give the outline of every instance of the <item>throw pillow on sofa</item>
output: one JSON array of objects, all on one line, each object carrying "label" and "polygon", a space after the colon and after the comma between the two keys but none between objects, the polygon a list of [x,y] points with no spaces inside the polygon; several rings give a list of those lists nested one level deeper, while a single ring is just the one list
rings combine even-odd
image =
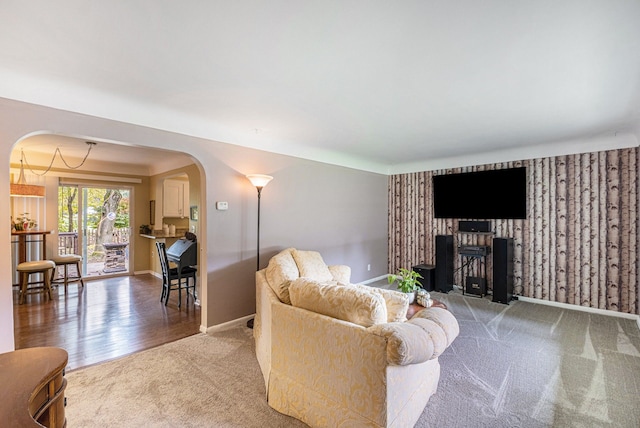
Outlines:
[{"label": "throw pillow on sofa", "polygon": [[292,255],[298,268],[300,277],[306,277],[321,282],[333,281],[333,276],[330,271],[319,252],[315,251],[302,251],[294,249]]},{"label": "throw pillow on sofa", "polygon": [[289,287],[291,282],[299,277],[299,273],[297,265],[292,254],[294,248],[289,248],[282,251],[271,258],[265,272],[268,284],[282,303],[291,304],[289,293]]},{"label": "throw pillow on sofa", "polygon": [[387,322],[387,312],[385,302],[381,295],[364,290],[357,287],[345,286],[339,286],[329,283],[323,283],[307,278],[298,278],[291,283],[289,290],[292,306],[297,307],[345,321],[351,322],[366,327]]},{"label": "throw pillow on sofa", "polygon": [[387,322],[404,322],[408,319],[406,317],[409,307],[409,296],[405,293],[393,290],[383,289],[360,284],[353,284],[352,286],[357,287],[382,296],[385,302],[387,311]]},{"label": "throw pillow on sofa", "polygon": [[329,265],[328,268],[333,278],[337,283],[342,285],[346,285],[350,283],[351,271],[351,267],[344,265]]}]

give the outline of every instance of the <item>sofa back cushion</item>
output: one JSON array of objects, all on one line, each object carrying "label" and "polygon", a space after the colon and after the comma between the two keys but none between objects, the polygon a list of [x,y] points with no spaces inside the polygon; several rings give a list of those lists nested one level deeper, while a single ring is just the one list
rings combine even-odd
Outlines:
[{"label": "sofa back cushion", "polygon": [[294,248],[287,248],[271,258],[266,269],[266,277],[270,287],[278,297],[280,301],[287,304],[291,304],[289,293],[289,287],[291,282],[299,277],[299,273],[298,268],[292,254]]},{"label": "sofa back cushion", "polygon": [[292,254],[298,269],[300,277],[306,277],[321,282],[333,281],[333,276],[324,261],[320,253],[316,251],[302,251],[294,249],[292,250]]},{"label": "sofa back cushion", "polygon": [[406,316],[409,308],[409,297],[407,293],[375,287],[373,287],[361,284],[353,284],[351,286],[360,288],[382,296],[385,302],[387,311],[387,322],[404,322],[407,320]]},{"label": "sofa back cushion", "polygon": [[321,282],[307,278],[299,278],[290,283],[289,291],[292,305],[301,308],[338,319],[354,323],[366,327],[387,322],[387,314],[385,302],[381,295],[357,287],[343,286]]}]

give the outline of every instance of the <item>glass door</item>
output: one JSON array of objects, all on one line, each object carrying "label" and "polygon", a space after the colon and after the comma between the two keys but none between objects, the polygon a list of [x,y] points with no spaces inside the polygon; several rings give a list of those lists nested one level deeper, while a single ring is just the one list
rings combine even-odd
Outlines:
[{"label": "glass door", "polygon": [[83,276],[90,277],[105,275],[128,274],[130,270],[129,257],[130,231],[130,198],[131,192],[130,188],[98,187],[84,185],[70,186],[62,184],[59,188],[59,253],[64,254],[80,254],[83,258]]}]

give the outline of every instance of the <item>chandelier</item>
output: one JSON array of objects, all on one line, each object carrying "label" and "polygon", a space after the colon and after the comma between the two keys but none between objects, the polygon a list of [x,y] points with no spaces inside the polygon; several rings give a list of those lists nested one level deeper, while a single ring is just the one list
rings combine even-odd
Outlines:
[{"label": "chandelier", "polygon": [[48,167],[41,173],[35,172],[28,163],[23,151],[21,149],[20,170],[18,181],[10,184],[10,195],[13,197],[45,197],[45,187],[40,185],[27,184],[24,173],[24,165],[26,164],[30,171],[34,174],[42,177],[50,171],[57,155],[59,155],[66,167],[70,169],[77,169],[84,165],[92,149],[97,144],[94,142],[85,142],[89,146],[86,154],[80,164],[75,166],[69,165],[63,156],[59,148],[56,148],[52,159]]}]

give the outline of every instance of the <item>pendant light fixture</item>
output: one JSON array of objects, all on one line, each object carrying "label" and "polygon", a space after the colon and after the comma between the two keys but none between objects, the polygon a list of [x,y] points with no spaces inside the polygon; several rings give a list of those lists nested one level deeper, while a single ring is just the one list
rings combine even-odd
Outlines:
[{"label": "pendant light fixture", "polygon": [[58,154],[67,168],[74,170],[79,168],[84,165],[92,149],[97,143],[87,141],[88,149],[86,154],[80,164],[76,166],[69,165],[63,156],[59,148],[56,148],[50,164],[43,173],[37,173],[33,171],[27,162],[23,151],[21,149],[20,170],[19,177],[17,183],[10,183],[10,196],[15,197],[45,197],[45,186],[27,184],[24,174],[24,164],[26,163],[32,173],[39,176],[43,176],[51,170],[56,157]]},{"label": "pendant light fixture", "polygon": [[11,197],[45,197],[45,187],[43,186],[27,184],[24,174],[24,165],[23,167],[24,154],[25,153],[21,152],[20,166],[20,170],[19,177],[17,183],[10,183],[10,193]]}]

